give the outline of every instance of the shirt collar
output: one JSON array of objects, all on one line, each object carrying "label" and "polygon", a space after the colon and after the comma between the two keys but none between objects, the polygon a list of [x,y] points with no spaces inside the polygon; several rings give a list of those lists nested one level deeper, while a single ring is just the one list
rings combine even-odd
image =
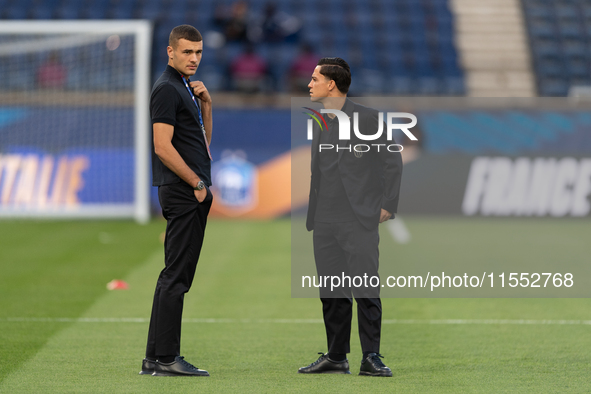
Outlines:
[{"label": "shirt collar", "polygon": [[354,107],[354,103],[348,98],[346,98],[345,102],[341,110],[341,111],[345,113],[350,117],[352,118],[353,114]]},{"label": "shirt collar", "polygon": [[182,82],[183,81],[183,77],[179,71],[178,71],[173,67],[169,65],[167,65],[165,72],[166,72],[172,75],[180,81]]}]

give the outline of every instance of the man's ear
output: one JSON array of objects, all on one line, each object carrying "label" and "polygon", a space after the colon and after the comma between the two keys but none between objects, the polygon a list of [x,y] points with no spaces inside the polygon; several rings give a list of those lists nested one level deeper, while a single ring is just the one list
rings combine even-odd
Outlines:
[{"label": "man's ear", "polygon": [[336,86],[336,84],[334,80],[330,80],[328,86],[329,91],[332,91]]},{"label": "man's ear", "polygon": [[167,46],[167,53],[170,60],[172,58],[173,48],[171,46]]}]

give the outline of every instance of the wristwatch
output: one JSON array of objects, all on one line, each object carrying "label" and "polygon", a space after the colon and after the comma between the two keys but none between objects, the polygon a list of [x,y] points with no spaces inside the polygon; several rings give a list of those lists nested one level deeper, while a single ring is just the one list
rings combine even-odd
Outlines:
[{"label": "wristwatch", "polygon": [[205,183],[203,181],[199,181],[196,187],[194,187],[194,190],[198,190],[199,191],[205,188]]}]

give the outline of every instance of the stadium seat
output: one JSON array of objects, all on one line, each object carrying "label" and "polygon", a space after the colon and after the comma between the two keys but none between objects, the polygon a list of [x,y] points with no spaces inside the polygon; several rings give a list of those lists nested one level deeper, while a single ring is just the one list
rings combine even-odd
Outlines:
[{"label": "stadium seat", "polygon": [[576,58],[568,58],[565,64],[565,68],[568,74],[572,78],[580,78],[584,79],[590,77],[591,63],[587,60]]},{"label": "stadium seat", "polygon": [[578,39],[564,40],[562,44],[562,51],[566,56],[577,57],[585,58],[591,55],[587,42],[581,39],[577,38]]},{"label": "stadium seat", "polygon": [[562,51],[557,41],[551,40],[537,40],[539,41],[534,41],[534,45],[532,50],[536,59],[553,57],[557,58],[562,56]]},{"label": "stadium seat", "polygon": [[454,96],[458,96],[466,94],[466,88],[464,79],[460,76],[449,76],[449,75],[443,78],[443,89],[444,95]]},{"label": "stadium seat", "polygon": [[529,29],[531,36],[538,39],[541,38],[554,38],[556,33],[555,32],[555,28],[553,23],[546,21],[534,21],[530,24]]},{"label": "stadium seat", "polygon": [[33,7],[30,12],[30,17],[34,19],[51,19],[53,16],[54,12],[54,8],[43,4],[44,5],[36,6],[38,7]]},{"label": "stadium seat", "polygon": [[546,79],[541,79],[538,86],[540,96],[567,96],[570,85],[568,81],[564,79],[560,78],[550,78]]},{"label": "stadium seat", "polygon": [[539,76],[543,78],[548,77],[558,77],[564,74],[565,70],[564,65],[561,59],[555,59],[549,58],[551,59],[543,59],[538,62],[537,72]]},{"label": "stadium seat", "polygon": [[161,7],[160,2],[152,1],[147,1],[144,6],[137,10],[136,9],[136,14],[139,18],[152,20],[157,18],[161,13]]},{"label": "stadium seat", "polygon": [[107,15],[108,3],[101,1],[96,1],[98,2],[93,2],[89,4],[84,8],[82,12],[83,18],[88,19],[105,19]]},{"label": "stadium seat", "polygon": [[554,14],[551,9],[551,8],[545,5],[539,4],[534,4],[530,5],[526,5],[524,9],[525,13],[528,18],[538,18],[547,20],[551,20],[554,16]]},{"label": "stadium seat", "polygon": [[54,17],[58,19],[72,20],[81,18],[81,4],[83,3],[73,1],[71,2],[67,2],[62,4],[55,12]]},{"label": "stadium seat", "polygon": [[135,2],[135,0],[120,0],[115,3],[115,7],[112,8],[109,13],[109,17],[115,19],[129,19],[133,18],[133,14]]},{"label": "stadium seat", "polygon": [[573,20],[577,19],[579,12],[579,10],[576,4],[577,3],[562,3],[564,4],[559,4],[555,9],[556,16],[559,18],[564,19],[569,19]]},{"label": "stadium seat", "polygon": [[27,7],[22,6],[18,4],[14,4],[9,6],[4,10],[3,9],[3,14],[6,19],[13,19],[17,20],[22,19],[27,19],[28,15],[28,11]]},{"label": "stadium seat", "polygon": [[591,45],[591,1],[585,1],[557,0],[553,1],[543,0],[522,0],[524,4],[524,14],[529,35],[539,94],[551,96],[563,96],[567,94],[571,84],[582,83],[591,79],[591,69],[589,65],[591,54],[589,49]]},{"label": "stadium seat", "polygon": [[559,23],[558,29],[561,36],[567,38],[577,38],[583,36],[584,32],[582,25],[577,21],[566,21]]}]

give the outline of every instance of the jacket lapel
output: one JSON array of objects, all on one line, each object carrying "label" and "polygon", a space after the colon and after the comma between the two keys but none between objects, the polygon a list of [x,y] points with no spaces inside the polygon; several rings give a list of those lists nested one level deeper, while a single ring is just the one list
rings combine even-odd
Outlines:
[{"label": "jacket lapel", "polygon": [[[342,148],[349,147],[354,134],[353,131],[353,111],[354,107],[352,102],[347,98],[343,107],[342,111],[346,113],[349,118],[351,140],[343,141],[339,140],[338,145]],[[346,149],[340,149],[338,153],[338,159],[340,163],[340,161]]]}]

